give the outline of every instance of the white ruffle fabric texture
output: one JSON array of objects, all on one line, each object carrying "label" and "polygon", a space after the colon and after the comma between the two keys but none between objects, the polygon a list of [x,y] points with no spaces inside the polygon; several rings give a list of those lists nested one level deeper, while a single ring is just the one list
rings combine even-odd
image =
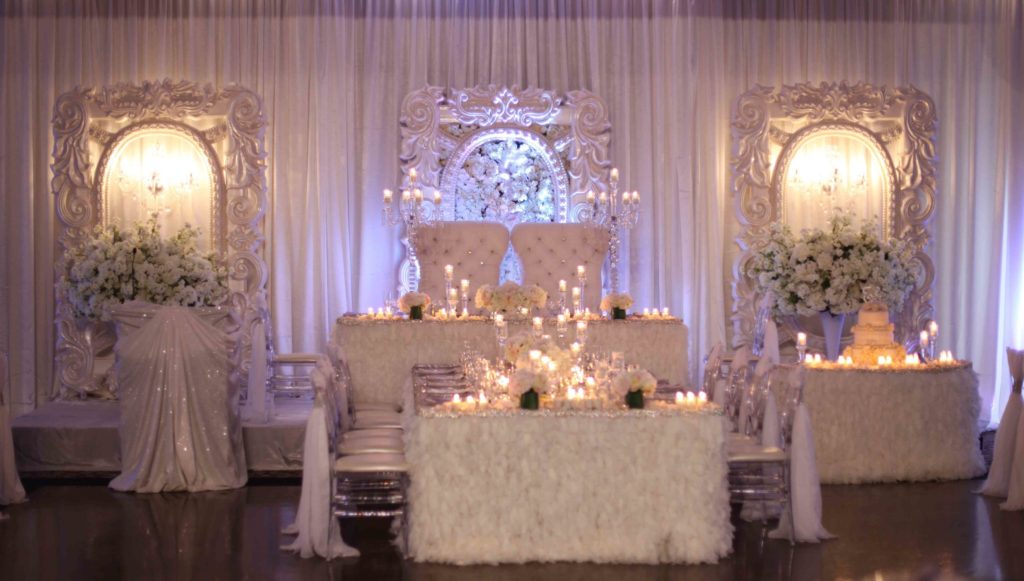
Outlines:
[{"label": "white ruffle fabric texture", "polygon": [[[493,358],[497,355],[497,343],[494,323],[487,321],[374,321],[343,317],[336,323],[332,341],[348,363],[352,379],[352,396],[355,403],[401,403],[403,385],[414,364],[457,363],[466,343],[486,357]],[[648,321],[589,321],[586,348],[590,352],[623,352],[627,363],[636,364],[652,373],[656,378],[679,384],[687,384],[687,330],[680,320]],[[529,321],[509,322],[509,336],[530,329]],[[544,332],[557,337],[554,321],[546,319]],[[567,341],[576,341],[575,325],[570,322]]]},{"label": "white ruffle fabric texture", "polygon": [[855,483],[966,479],[982,475],[985,469],[978,442],[978,423],[980,404],[977,378],[972,369],[968,367],[924,371],[806,370],[804,400],[810,413],[820,474],[822,483],[850,484]]},{"label": "white ruffle fabric texture", "polygon": [[246,485],[247,473],[238,405],[238,385],[230,380],[230,354],[234,346],[233,334],[239,327],[230,310],[213,307],[192,308],[163,306],[139,302],[130,302],[115,308],[113,313],[118,335],[116,346],[118,379],[122,394],[121,447],[123,460],[121,473],[108,485],[115,490],[140,492],[197,491],[237,488]]},{"label": "white ruffle fabric texture", "polygon": [[460,564],[482,564],[566,561],[609,563],[713,563],[731,552],[733,528],[730,522],[723,416],[695,414],[655,416],[625,412],[615,417],[570,417],[518,415],[507,417],[411,417],[406,456],[410,465],[409,554],[414,560]]}]

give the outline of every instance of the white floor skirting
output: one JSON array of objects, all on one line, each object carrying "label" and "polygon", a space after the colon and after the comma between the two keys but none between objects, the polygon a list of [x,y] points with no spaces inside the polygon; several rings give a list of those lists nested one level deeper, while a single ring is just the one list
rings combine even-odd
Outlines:
[{"label": "white floor skirting", "polygon": [[[35,472],[94,473],[119,472],[121,468],[121,454],[118,430],[120,422],[120,407],[118,402],[106,401],[56,401],[15,419],[12,423],[17,465],[23,475]],[[264,472],[301,470],[305,423],[311,408],[311,401],[278,401],[274,420],[266,424],[243,422],[243,438],[248,470]]]},{"label": "white floor skirting", "polygon": [[967,367],[936,371],[889,372],[851,370],[841,371],[808,370],[805,379],[804,399],[810,411],[820,477],[823,483],[843,484],[968,479],[984,474],[985,468],[979,444],[978,422],[980,405],[976,378],[972,369]]}]

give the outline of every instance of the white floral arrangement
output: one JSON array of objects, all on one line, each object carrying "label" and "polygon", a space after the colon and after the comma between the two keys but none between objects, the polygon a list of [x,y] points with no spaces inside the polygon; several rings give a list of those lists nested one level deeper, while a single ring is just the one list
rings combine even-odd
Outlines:
[{"label": "white floral arrangement", "polygon": [[227,271],[213,253],[202,255],[194,245],[200,231],[188,224],[168,239],[161,238],[159,226],[155,218],[128,228],[112,225],[96,228],[93,236],[80,245],[67,249],[62,260],[62,273],[57,284],[58,293],[65,295],[77,315],[91,319],[110,320],[110,308],[133,299],[164,305],[189,306],[211,306],[221,304],[228,297]]},{"label": "white floral arrangement", "polygon": [[532,389],[539,395],[547,393],[551,386],[547,373],[541,372],[537,372],[524,368],[520,368],[515,371],[510,378],[509,387],[510,394],[520,396],[528,391]]},{"label": "white floral arrangement", "polygon": [[601,310],[609,312],[616,308],[618,309],[627,310],[633,305],[633,298],[627,293],[616,293],[612,292],[605,295],[602,299],[600,305]]},{"label": "white floral arrangement", "polygon": [[410,313],[413,307],[420,307],[425,310],[431,303],[431,300],[428,294],[414,291],[411,291],[404,294],[399,298],[398,305],[399,309],[407,314]]},{"label": "white floral arrangement", "polygon": [[514,312],[524,308],[545,308],[548,296],[544,289],[536,285],[522,286],[516,283],[509,281],[495,288],[490,285],[483,285],[479,287],[474,298],[475,305],[479,309],[485,309],[497,312]]},{"label": "white floral arrangement", "polygon": [[779,315],[811,315],[823,312],[846,314],[856,312],[865,301],[864,291],[865,287],[877,287],[880,298],[892,309],[899,310],[917,281],[914,264],[914,252],[909,243],[901,240],[880,240],[871,225],[865,223],[859,231],[854,229],[850,215],[840,214],[831,220],[827,230],[804,230],[799,238],[795,238],[789,228],[777,223],[772,225],[767,243],[754,253],[746,272],[755,279],[761,291],[772,293],[775,299],[773,310]]},{"label": "white floral arrangement", "polygon": [[651,373],[643,369],[636,369],[638,370],[625,371],[616,375],[612,381],[612,388],[615,394],[620,397],[624,397],[628,392],[637,391],[642,391],[645,397],[654,395],[657,387],[657,380]]},{"label": "white floral arrangement", "polygon": [[546,356],[555,362],[560,372],[567,372],[572,364],[572,356],[570,352],[562,348],[551,338],[537,337],[527,332],[521,332],[510,337],[506,343],[504,355],[507,361],[514,363],[519,367],[529,367],[529,352],[535,350],[540,352],[542,356]]},{"label": "white floral arrangement", "polygon": [[509,223],[551,221],[555,218],[555,201],[552,177],[544,158],[544,153],[527,143],[514,138],[484,142],[468,156],[456,174],[455,192],[457,213],[460,218],[478,220],[497,220]]}]

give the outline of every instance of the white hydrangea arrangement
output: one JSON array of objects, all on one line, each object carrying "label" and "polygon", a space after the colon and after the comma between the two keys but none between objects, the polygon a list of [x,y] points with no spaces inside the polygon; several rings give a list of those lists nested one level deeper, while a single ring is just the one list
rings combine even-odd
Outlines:
[{"label": "white hydrangea arrangement", "polygon": [[612,388],[614,393],[619,397],[623,397],[630,392],[640,391],[647,397],[654,395],[657,387],[657,380],[651,373],[643,369],[638,369],[623,372],[616,375],[612,381]]},{"label": "white hydrangea arrangement", "polygon": [[93,236],[82,244],[66,250],[62,263],[62,273],[57,284],[58,293],[65,295],[77,315],[91,319],[109,320],[111,307],[132,300],[146,301],[158,304],[184,306],[213,306],[221,303],[228,297],[227,270],[212,253],[204,255],[196,249],[195,242],[200,232],[188,224],[168,239],[161,238],[159,225],[154,218],[127,228],[112,225],[96,228]]},{"label": "white hydrangea arrangement", "polygon": [[413,307],[419,307],[423,309],[427,308],[431,303],[431,300],[428,294],[414,291],[411,291],[404,294],[399,298],[398,305],[399,309],[407,314],[411,313]]},{"label": "white hydrangea arrangement", "polygon": [[602,299],[600,306],[601,310],[608,312],[612,311],[614,309],[628,310],[633,304],[633,298],[627,293],[617,293],[613,292],[605,295]]},{"label": "white hydrangea arrangement", "polygon": [[832,219],[827,230],[804,230],[799,238],[795,238],[789,228],[777,223],[772,225],[767,243],[754,254],[747,268],[748,274],[754,278],[762,292],[770,292],[775,296],[774,311],[780,315],[811,315],[823,312],[846,314],[856,312],[864,302],[863,288],[872,286],[877,288],[882,299],[894,310],[899,310],[916,283],[913,248],[906,242],[899,240],[880,240],[868,223],[858,231],[853,228],[851,216],[841,214]]},{"label": "white hydrangea arrangement", "polygon": [[515,312],[523,308],[542,308],[546,307],[548,295],[544,289],[536,285],[522,286],[510,281],[504,283],[496,288],[489,285],[483,285],[479,287],[474,298],[475,305],[479,309],[485,309],[497,312]]}]

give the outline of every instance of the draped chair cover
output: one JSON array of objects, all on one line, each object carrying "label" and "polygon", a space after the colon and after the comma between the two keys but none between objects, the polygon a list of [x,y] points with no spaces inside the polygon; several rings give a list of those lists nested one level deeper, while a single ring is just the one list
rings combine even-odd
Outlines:
[{"label": "draped chair cover", "polygon": [[116,308],[113,313],[118,335],[116,346],[118,380],[121,391],[122,420],[120,432],[123,463],[121,474],[110,483],[111,488],[122,491],[148,492],[217,490],[241,487],[246,483],[247,473],[238,403],[238,385],[231,380],[231,355],[238,324],[232,311],[218,307],[187,308],[162,306],[140,302],[130,302]]}]

